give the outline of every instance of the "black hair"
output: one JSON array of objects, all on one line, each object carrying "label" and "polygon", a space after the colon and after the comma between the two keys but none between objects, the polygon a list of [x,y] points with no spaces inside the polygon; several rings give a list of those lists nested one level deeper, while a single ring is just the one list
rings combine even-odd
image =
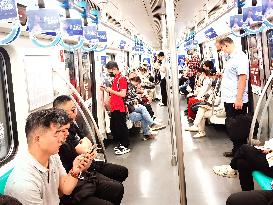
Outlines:
[{"label": "black hair", "polygon": [[13,197],[6,195],[1,195],[0,193],[0,205],[22,205],[22,203],[18,201],[18,200]]},{"label": "black hair", "polygon": [[214,63],[212,61],[208,60],[204,62],[204,65],[207,67],[209,67],[209,70],[213,70],[214,68]]},{"label": "black hair", "polygon": [[108,69],[112,69],[115,68],[119,69],[117,62],[113,61],[109,61],[106,65],[105,67]]},{"label": "black hair", "polygon": [[29,135],[36,129],[39,127],[48,128],[49,128],[51,124],[58,124],[62,126],[67,124],[71,122],[71,120],[68,115],[64,110],[55,108],[51,108],[49,109],[45,109],[34,112],[30,114],[27,118],[25,127],[25,131],[27,139],[29,139]]},{"label": "black hair", "polygon": [[136,76],[132,78],[129,80],[136,82],[141,83],[141,78],[138,76]]},{"label": "black hair", "polygon": [[164,55],[165,57],[164,52],[159,52],[158,57],[164,57]]},{"label": "black hair", "polygon": [[232,44],[235,42],[229,37],[223,37],[225,38],[221,38],[219,41],[219,42],[221,45],[225,45],[225,43]]},{"label": "black hair", "polygon": [[53,107],[58,107],[58,106],[66,103],[73,100],[72,99],[70,96],[66,95],[60,95],[62,96],[58,96],[53,102]]}]

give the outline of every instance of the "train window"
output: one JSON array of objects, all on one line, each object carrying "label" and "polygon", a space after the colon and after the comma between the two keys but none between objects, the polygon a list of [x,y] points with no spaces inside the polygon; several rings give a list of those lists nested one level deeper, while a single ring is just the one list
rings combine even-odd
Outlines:
[{"label": "train window", "polygon": [[12,83],[11,80],[10,63],[9,58],[7,53],[4,49],[0,48],[0,82],[1,80],[0,87],[0,110],[1,108],[0,117],[0,165],[4,164],[13,157],[17,149],[18,143],[17,129],[15,113],[15,109],[13,97]]}]

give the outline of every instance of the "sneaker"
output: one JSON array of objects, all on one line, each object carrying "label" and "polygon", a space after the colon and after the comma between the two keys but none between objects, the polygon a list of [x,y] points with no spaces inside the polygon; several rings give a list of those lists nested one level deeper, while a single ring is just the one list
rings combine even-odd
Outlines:
[{"label": "sneaker", "polygon": [[158,131],[152,131],[151,129],[150,134],[151,135],[157,135],[158,133]]},{"label": "sneaker", "polygon": [[116,151],[120,149],[118,148],[122,145],[120,143],[118,146],[114,147],[114,151]]},{"label": "sneaker", "polygon": [[156,135],[150,134],[151,135],[146,135],[141,139],[144,141],[151,140],[155,139]]},{"label": "sneaker", "polygon": [[186,128],[185,127],[185,131],[198,132],[198,127],[194,125]]},{"label": "sneaker", "polygon": [[201,138],[206,136],[206,135],[205,131],[201,131],[199,132],[192,137],[194,138]]},{"label": "sneaker", "polygon": [[159,124],[163,122],[163,120],[159,118],[155,117],[152,118],[154,123]]},{"label": "sneaker", "polygon": [[130,149],[125,147],[121,145],[118,149],[118,150],[115,151],[115,154],[118,155],[122,155],[130,152]]},{"label": "sneaker", "polygon": [[224,177],[233,178],[237,177],[237,171],[233,169],[232,169],[230,165],[223,165],[219,166],[214,166],[213,169],[214,173],[220,176]]},{"label": "sneaker", "polygon": [[160,130],[166,128],[166,125],[155,124],[154,122],[154,124],[150,126],[150,128],[153,132],[154,131]]}]

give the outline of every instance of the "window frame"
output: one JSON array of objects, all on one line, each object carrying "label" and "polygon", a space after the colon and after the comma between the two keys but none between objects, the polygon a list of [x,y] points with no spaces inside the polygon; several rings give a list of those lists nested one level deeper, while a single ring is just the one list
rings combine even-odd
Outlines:
[{"label": "window frame", "polygon": [[[8,137],[8,146],[9,146],[7,154],[4,158],[0,159],[0,167],[1,167],[12,160],[17,152],[19,143],[18,138],[17,124],[16,117],[14,98],[13,87],[12,79],[11,66],[10,58],[7,51],[4,48],[0,47],[0,70],[1,74],[0,78],[3,89],[4,96],[4,107],[5,111],[6,119],[8,123],[7,125],[8,131],[7,129]],[[4,63],[1,63],[3,59]]]}]

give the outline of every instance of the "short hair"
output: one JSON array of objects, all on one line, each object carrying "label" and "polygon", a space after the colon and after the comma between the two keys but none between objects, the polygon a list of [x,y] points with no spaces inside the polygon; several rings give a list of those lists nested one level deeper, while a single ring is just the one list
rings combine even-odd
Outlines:
[{"label": "short hair", "polygon": [[136,82],[141,83],[141,78],[138,76],[136,76],[132,78],[129,80]]},{"label": "short hair", "polygon": [[235,42],[229,37],[223,37],[225,38],[221,38],[219,41],[219,42],[221,45],[225,45],[225,43],[232,44]]},{"label": "short hair", "polygon": [[30,114],[27,118],[25,128],[25,133],[28,140],[29,140],[30,134],[36,129],[40,127],[45,128],[49,128],[51,124],[58,124],[61,126],[66,125],[71,122],[71,120],[68,115],[64,110],[55,108],[49,108],[51,109],[47,109],[39,110]]},{"label": "short hair", "polygon": [[0,204],[3,205],[22,205],[22,203],[18,200],[13,197],[6,195],[1,195],[0,193]]},{"label": "short hair", "polygon": [[106,65],[105,67],[108,69],[112,69],[115,68],[119,69],[118,66],[117,62],[113,61],[109,61]]},{"label": "short hair", "polygon": [[214,68],[214,63],[212,61],[208,60],[204,62],[204,64],[207,68],[208,66],[210,70],[213,70]]},{"label": "short hair", "polygon": [[158,57],[164,57],[164,55],[165,57],[164,52],[159,52]]},{"label": "short hair", "polygon": [[53,107],[55,107],[55,108],[59,106],[68,102],[72,101],[72,98],[70,96],[66,95],[60,95],[62,96],[58,96],[53,102]]}]

